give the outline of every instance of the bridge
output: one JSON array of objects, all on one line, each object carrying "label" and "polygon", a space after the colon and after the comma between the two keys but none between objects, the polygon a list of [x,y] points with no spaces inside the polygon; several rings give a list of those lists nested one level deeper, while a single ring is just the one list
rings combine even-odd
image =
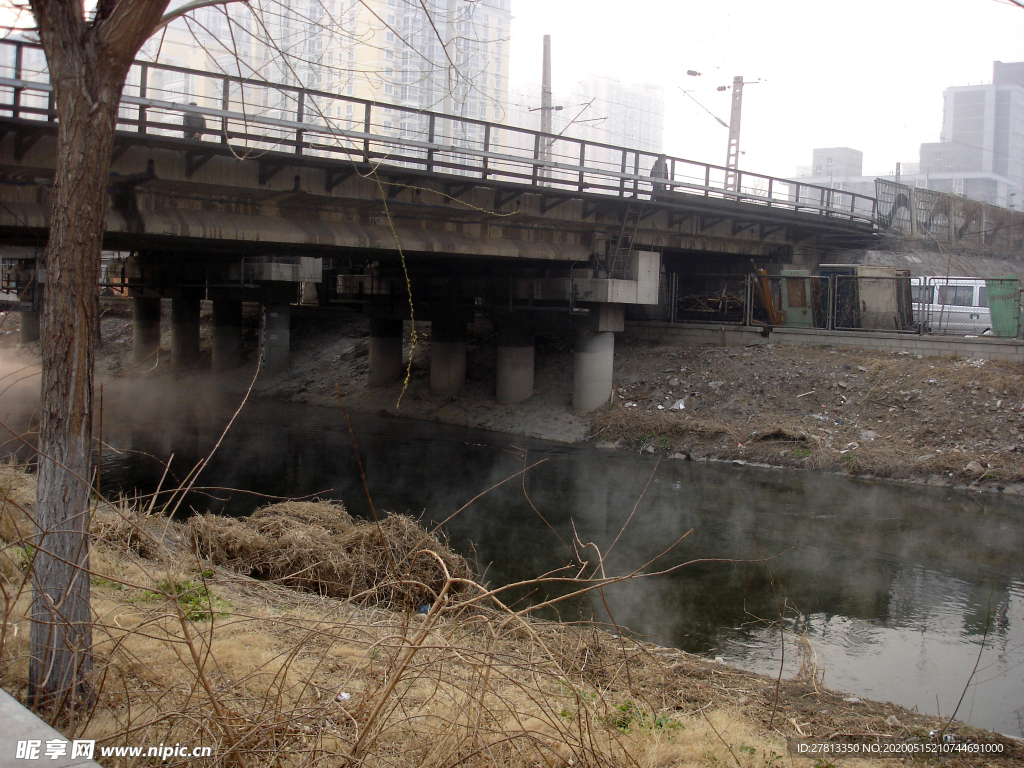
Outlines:
[{"label": "bridge", "polygon": [[[214,310],[214,367],[231,369],[240,359],[241,301],[260,301],[265,307],[266,362],[271,369],[287,365],[289,310],[301,284],[316,284],[319,302],[356,305],[371,318],[370,384],[388,386],[402,370],[402,324],[412,314],[432,323],[431,389],[439,393],[456,392],[464,379],[467,322],[483,311],[499,329],[497,397],[514,403],[533,392],[533,336],[540,329],[571,324],[577,336],[573,407],[584,412],[608,400],[615,332],[622,329],[625,306],[657,304],[665,270],[723,271],[723,265],[795,264],[811,251],[862,246],[876,238],[876,201],[872,197],[632,149],[255,79],[136,61],[122,99],[111,169],[105,248],[129,254],[115,282],[134,298],[134,356],[142,360],[159,346],[159,299],[172,298],[172,358],[190,366],[199,354],[199,301],[210,299]],[[0,232],[6,289],[20,295],[20,308],[36,313],[45,291],[45,266],[39,262],[47,231],[55,161],[56,113],[40,49],[28,43],[0,40]]]}]

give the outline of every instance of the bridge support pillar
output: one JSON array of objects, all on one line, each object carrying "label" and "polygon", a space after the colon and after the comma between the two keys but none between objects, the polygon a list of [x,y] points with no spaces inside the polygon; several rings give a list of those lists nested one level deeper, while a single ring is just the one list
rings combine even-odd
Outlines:
[{"label": "bridge support pillar", "polygon": [[40,337],[40,324],[44,298],[44,288],[42,283],[35,283],[34,288],[36,299],[35,303],[36,309],[32,311],[20,313],[20,333],[19,340],[22,345],[34,342],[39,341]]},{"label": "bridge support pillar", "polygon": [[432,394],[449,395],[458,392],[466,382],[467,324],[465,319],[457,317],[442,317],[431,320],[431,354],[430,387]]},{"label": "bridge support pillar", "polygon": [[161,299],[149,297],[134,297],[132,303],[133,330],[132,339],[132,364],[139,364],[155,356],[160,347],[161,341]]},{"label": "bridge support pillar", "polygon": [[24,345],[29,343],[38,341],[40,337],[40,330],[41,310],[20,312],[20,344]]},{"label": "bridge support pillar", "polygon": [[532,396],[534,384],[534,338],[532,330],[514,326],[499,327],[496,362],[496,398],[499,403],[508,404],[521,402]]},{"label": "bridge support pillar", "polygon": [[213,303],[212,368],[216,371],[229,371],[238,368],[241,363],[242,335],[242,302],[238,301],[214,299]]},{"label": "bridge support pillar", "polygon": [[586,413],[601,407],[609,401],[612,389],[614,354],[614,332],[624,330],[624,308],[620,305],[602,304],[591,309],[590,315],[579,322],[576,331],[574,358],[572,407],[577,413]]},{"label": "bridge support pillar", "polygon": [[186,368],[195,366],[199,362],[200,339],[200,311],[203,289],[183,288],[172,300],[172,342],[171,346],[172,364],[178,368]]},{"label": "bridge support pillar", "polygon": [[290,305],[286,303],[264,303],[264,364],[267,372],[272,373],[280,372],[287,369],[289,361],[290,341]]},{"label": "bridge support pillar", "polygon": [[403,367],[403,323],[402,319],[378,318],[371,318],[370,323],[369,350],[369,387],[386,387],[401,378]]}]

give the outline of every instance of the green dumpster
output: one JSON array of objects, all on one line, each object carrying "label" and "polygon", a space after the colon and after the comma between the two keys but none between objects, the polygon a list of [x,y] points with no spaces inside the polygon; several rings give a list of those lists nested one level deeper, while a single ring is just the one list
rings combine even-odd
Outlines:
[{"label": "green dumpster", "polygon": [[1014,277],[1001,277],[993,279],[986,279],[986,285],[987,301],[991,317],[992,334],[997,337],[1014,338],[1020,335],[1021,327],[1021,312],[1019,280]]}]

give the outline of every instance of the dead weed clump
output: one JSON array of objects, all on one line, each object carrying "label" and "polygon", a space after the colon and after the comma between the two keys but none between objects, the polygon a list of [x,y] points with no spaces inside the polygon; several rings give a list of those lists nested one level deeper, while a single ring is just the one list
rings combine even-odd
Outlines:
[{"label": "dead weed clump", "polygon": [[216,564],[253,577],[331,597],[394,607],[413,608],[433,603],[448,578],[469,579],[473,576],[469,563],[435,534],[430,533],[412,518],[394,514],[378,522],[356,522],[341,504],[328,502],[288,502],[264,507],[248,518],[226,518],[208,514],[190,519],[185,526],[199,554]]}]

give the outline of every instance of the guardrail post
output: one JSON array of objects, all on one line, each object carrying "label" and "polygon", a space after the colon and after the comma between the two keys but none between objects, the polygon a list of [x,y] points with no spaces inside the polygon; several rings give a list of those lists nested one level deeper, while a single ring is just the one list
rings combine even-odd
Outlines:
[{"label": "guardrail post", "polygon": [[[23,72],[23,44],[19,42],[16,46],[15,50],[14,79],[21,80]],[[16,87],[13,89],[12,106],[12,117],[16,119],[20,117],[20,109],[22,88]]]},{"label": "guardrail post", "polygon": [[228,143],[228,119],[227,115],[230,105],[230,80],[226,75],[222,82],[222,109],[225,113],[222,118],[221,123],[221,143]]},{"label": "guardrail post", "polygon": [[621,197],[625,197],[625,176],[627,165],[627,150],[623,147],[621,159],[620,194]]},{"label": "guardrail post", "polygon": [[[490,150],[491,126],[489,123],[485,124],[484,135],[484,140],[483,151],[487,154]],[[482,169],[481,178],[486,180],[489,174],[488,171],[489,159],[485,154],[482,160]]]},{"label": "guardrail post", "polygon": [[707,198],[710,194],[710,181],[711,169],[710,165],[705,165],[704,195]]},{"label": "guardrail post", "polygon": [[[143,100],[147,99],[149,65],[144,63],[140,68],[140,78],[139,91],[140,99]],[[140,103],[138,113],[138,123],[137,132],[142,133],[146,133],[147,114],[147,109],[144,103]]]},{"label": "guardrail post", "polygon": [[535,140],[534,145],[534,154],[533,159],[536,161],[533,166],[532,185],[537,186],[539,185],[539,176],[540,166],[539,164],[541,148],[541,135],[535,132],[534,136]]},{"label": "guardrail post", "polygon": [[639,196],[639,181],[638,177],[640,172],[640,153],[635,151],[634,152],[634,169],[633,174],[635,178],[633,180],[633,196],[638,199]]},{"label": "guardrail post", "polygon": [[774,178],[769,178],[768,182],[767,195],[767,203],[768,207],[772,207],[773,199],[773,188]]},{"label": "guardrail post", "polygon": [[433,172],[434,150],[433,145],[435,141],[436,125],[436,115],[432,113],[429,115],[428,126],[428,142],[431,146],[428,148],[427,155],[427,163],[426,168],[427,172]]},{"label": "guardrail post", "polygon": [[[364,133],[369,134],[371,130],[371,103],[367,102],[364,106]],[[364,162],[369,163],[370,161],[370,141],[368,136],[364,140]]]},{"label": "guardrail post", "polygon": [[[299,90],[296,112],[296,122],[301,124],[304,119],[305,98],[306,94],[305,90]],[[303,136],[304,132],[302,128],[297,128],[296,133],[295,154],[302,154],[303,142]]]},{"label": "guardrail post", "polygon": [[585,176],[583,168],[585,167],[586,143],[581,141],[580,144],[580,149],[579,162],[580,170],[578,176],[578,191],[583,192],[585,188]]}]

